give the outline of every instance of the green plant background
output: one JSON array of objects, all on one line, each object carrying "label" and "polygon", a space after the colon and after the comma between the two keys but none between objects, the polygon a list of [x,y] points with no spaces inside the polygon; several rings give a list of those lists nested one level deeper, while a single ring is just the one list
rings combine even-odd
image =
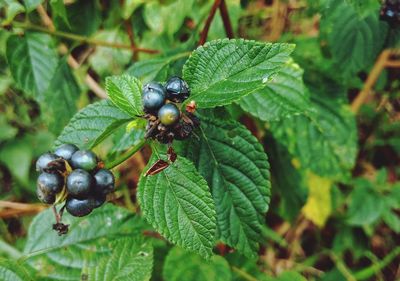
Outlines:
[{"label": "green plant background", "polygon": [[[205,46],[198,47],[200,35],[214,2],[210,0],[124,0],[120,1],[0,0],[0,234],[0,280],[289,280],[397,280],[400,276],[400,180],[399,69],[394,67],[383,70],[374,88],[374,93],[357,113],[349,107],[360,90],[380,53],[386,48],[395,48],[400,42],[399,27],[391,27],[379,18],[380,1],[371,0],[225,1],[236,40],[228,40],[222,19],[218,11],[212,21]],[[34,161],[43,153],[62,143],[74,143],[83,148],[92,148],[117,175],[118,189],[108,203],[85,218],[63,217],[72,230],[62,238],[50,229],[54,214],[36,200]],[[176,163],[156,176],[144,177],[140,174],[158,158],[165,158],[165,147],[143,141],[145,124],[136,116],[142,114],[140,92],[143,84],[153,80],[162,82],[174,75],[182,76],[190,85],[201,121],[201,129],[187,141],[173,143],[179,155]]]}]

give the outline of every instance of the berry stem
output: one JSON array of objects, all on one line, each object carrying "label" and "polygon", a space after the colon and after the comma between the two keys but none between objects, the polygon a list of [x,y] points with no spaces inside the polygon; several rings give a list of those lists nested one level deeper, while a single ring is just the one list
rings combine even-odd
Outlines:
[{"label": "berry stem", "polygon": [[124,162],[137,152],[146,144],[146,140],[141,140],[139,143],[134,146],[128,151],[115,160],[109,163],[105,166],[107,168],[105,169],[110,169],[114,168]]}]

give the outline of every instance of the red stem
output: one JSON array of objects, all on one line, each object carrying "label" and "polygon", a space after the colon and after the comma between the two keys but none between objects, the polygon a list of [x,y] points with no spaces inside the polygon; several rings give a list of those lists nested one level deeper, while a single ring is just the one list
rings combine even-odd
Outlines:
[{"label": "red stem", "polygon": [[200,35],[200,39],[198,44],[199,46],[204,44],[206,42],[210,26],[213,19],[215,15],[216,11],[220,5],[222,0],[215,0],[213,5],[211,9],[207,19],[205,23],[205,25]]},{"label": "red stem", "polygon": [[234,34],[232,26],[230,20],[229,14],[225,0],[222,0],[219,7],[221,16],[224,26],[227,37],[231,39],[232,38],[234,38]]}]

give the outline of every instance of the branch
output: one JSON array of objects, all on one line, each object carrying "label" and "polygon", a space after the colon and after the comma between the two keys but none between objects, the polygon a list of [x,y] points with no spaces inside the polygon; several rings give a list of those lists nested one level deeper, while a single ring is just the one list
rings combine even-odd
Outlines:
[{"label": "branch", "polygon": [[199,46],[204,44],[206,42],[210,26],[213,19],[215,15],[216,11],[220,5],[222,0],[215,0],[213,5],[211,9],[207,19],[205,23],[205,25],[200,35],[200,39],[198,44]]},{"label": "branch", "polygon": [[47,208],[46,207],[46,206],[42,204],[30,204],[20,203],[8,201],[0,201],[0,218],[6,218],[17,217],[27,215],[33,215]]},{"label": "branch", "polygon": [[220,13],[223,23],[226,34],[229,39],[234,38],[234,34],[230,19],[229,14],[225,0],[222,0],[219,7],[220,9]]},{"label": "branch", "polygon": [[112,162],[106,165],[107,170],[108,169],[110,169],[114,168],[122,163],[128,159],[142,148],[146,143],[146,141],[145,140],[141,140],[139,143],[132,147],[132,149],[128,151],[119,158]]},{"label": "branch", "polygon": [[[13,22],[11,25],[15,27],[20,28],[27,30],[32,30],[41,32],[49,34],[54,36],[68,39],[79,42],[93,45],[113,48],[126,49],[133,49],[130,45],[115,43],[94,39],[79,35],[65,32],[61,31],[52,30],[36,25],[29,23],[17,22]],[[141,48],[136,48],[135,46],[134,51],[137,52],[142,52],[146,53],[153,54],[159,53],[159,51],[157,50]]]},{"label": "branch", "polygon": [[130,21],[128,20],[124,20],[125,27],[130,41],[131,51],[132,49],[132,57],[133,61],[137,61],[138,59],[138,52],[134,50],[137,49],[134,38],[134,33],[132,25]]},{"label": "branch", "polygon": [[351,105],[352,112],[356,114],[359,110],[362,104],[364,103],[376,82],[385,66],[392,52],[391,50],[387,49],[382,52],[375,63],[365,83],[363,88],[357,96],[353,101]]}]

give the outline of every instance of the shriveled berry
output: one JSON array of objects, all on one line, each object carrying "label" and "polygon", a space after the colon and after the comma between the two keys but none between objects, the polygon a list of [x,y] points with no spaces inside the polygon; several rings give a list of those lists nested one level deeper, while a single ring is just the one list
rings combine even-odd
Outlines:
[{"label": "shriveled berry", "polygon": [[181,102],[187,99],[190,95],[190,90],[188,84],[182,78],[178,77],[171,77],[167,82],[165,87],[167,92],[167,98],[172,101],[177,102]]},{"label": "shriveled berry", "polygon": [[64,185],[64,180],[62,176],[60,174],[56,173],[48,173],[44,172],[39,175],[39,176],[37,180],[37,188],[47,194],[48,193],[56,194],[60,192],[62,189]]},{"label": "shriveled berry", "polygon": [[166,126],[175,124],[179,119],[180,117],[180,112],[176,105],[170,103],[161,107],[158,113],[158,117],[161,123]]},{"label": "shriveled berry", "polygon": [[97,158],[95,154],[92,151],[88,150],[78,150],[72,155],[71,160],[71,166],[75,169],[83,169],[87,171],[90,171],[94,169],[97,165]]},{"label": "shriveled berry", "polygon": [[143,92],[142,97],[144,109],[148,111],[154,111],[158,109],[165,104],[166,94],[164,87],[159,83],[153,82],[146,84],[143,88]]},{"label": "shriveled berry", "polygon": [[37,196],[40,201],[46,204],[53,204],[55,202],[56,196],[55,194],[50,192],[46,192],[39,188],[37,188],[36,191]]},{"label": "shriveled berry", "polygon": [[79,149],[76,145],[72,144],[64,144],[60,146],[55,150],[54,154],[66,160],[70,160],[72,156],[75,152],[79,150]]},{"label": "shriveled berry", "polygon": [[80,217],[85,216],[91,213],[93,209],[93,203],[92,198],[79,199],[75,198],[68,198],[66,202],[66,210],[73,216]]},{"label": "shriveled berry", "polygon": [[94,174],[95,181],[95,185],[94,189],[96,194],[107,194],[113,191],[115,187],[115,181],[114,176],[109,170],[105,169],[101,169]]},{"label": "shriveled berry", "polygon": [[38,158],[38,159],[36,163],[36,170],[41,172],[45,169],[48,168],[49,163],[54,161],[58,159],[59,158],[57,155],[50,153],[46,153],[42,155]]},{"label": "shriveled berry", "polygon": [[83,198],[89,195],[89,194],[94,183],[94,180],[92,176],[86,171],[82,169],[76,169],[69,174],[67,178],[66,185],[68,193],[72,196],[78,198]]}]

